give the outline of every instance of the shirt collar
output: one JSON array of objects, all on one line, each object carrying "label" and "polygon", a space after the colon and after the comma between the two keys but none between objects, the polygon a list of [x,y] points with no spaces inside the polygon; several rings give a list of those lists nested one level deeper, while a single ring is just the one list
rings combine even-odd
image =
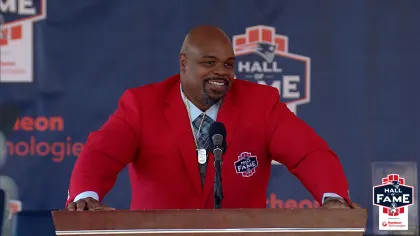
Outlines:
[{"label": "shirt collar", "polygon": [[[189,105],[190,109],[190,114],[191,121],[193,121],[203,112],[192,103],[185,95],[182,90],[182,88],[180,85],[180,90],[182,98],[182,99],[187,101]],[[208,116],[214,120],[212,121],[216,121],[217,116],[220,105],[220,101],[211,106],[210,108],[205,111],[207,116]]]}]

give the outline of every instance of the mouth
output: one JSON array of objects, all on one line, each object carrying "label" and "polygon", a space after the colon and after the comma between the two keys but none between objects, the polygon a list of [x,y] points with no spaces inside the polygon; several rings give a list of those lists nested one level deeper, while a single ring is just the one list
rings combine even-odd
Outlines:
[{"label": "mouth", "polygon": [[215,92],[222,92],[226,91],[227,88],[229,83],[228,82],[227,80],[218,78],[216,79],[209,79],[206,81],[207,87]]}]

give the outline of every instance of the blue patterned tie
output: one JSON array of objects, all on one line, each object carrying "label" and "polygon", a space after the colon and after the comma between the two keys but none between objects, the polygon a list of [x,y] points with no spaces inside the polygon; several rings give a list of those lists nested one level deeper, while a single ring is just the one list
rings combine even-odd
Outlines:
[{"label": "blue patterned tie", "polygon": [[[209,135],[209,129],[211,125],[214,121],[208,116],[203,113],[202,113],[192,122],[194,129],[194,133],[197,141],[198,149],[203,149],[207,150],[207,154],[210,153],[208,149],[210,144]],[[199,168],[202,186],[203,184],[204,186],[205,174],[207,166],[207,159],[205,164],[199,164]],[[204,120],[202,121],[203,117],[204,115]],[[197,133],[199,129],[200,129],[199,133]],[[201,128],[200,128],[200,124],[201,124]]]}]

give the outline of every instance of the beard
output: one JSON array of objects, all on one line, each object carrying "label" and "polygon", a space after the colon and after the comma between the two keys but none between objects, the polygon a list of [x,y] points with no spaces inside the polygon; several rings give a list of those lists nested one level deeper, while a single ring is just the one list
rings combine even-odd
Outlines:
[{"label": "beard", "polygon": [[210,107],[220,101],[224,96],[223,96],[219,98],[214,98],[210,97],[206,89],[203,86],[202,93],[203,97],[203,101],[205,105],[205,106]]},{"label": "beard", "polygon": [[209,92],[206,88],[206,84],[209,80],[214,79],[220,79],[222,78],[212,77],[210,78],[206,78],[203,82],[202,87],[202,91],[203,101],[205,105],[205,106],[210,107],[215,104],[222,100],[225,96],[227,92],[227,90],[229,86],[227,86],[224,92],[218,97],[217,98],[210,96]]}]

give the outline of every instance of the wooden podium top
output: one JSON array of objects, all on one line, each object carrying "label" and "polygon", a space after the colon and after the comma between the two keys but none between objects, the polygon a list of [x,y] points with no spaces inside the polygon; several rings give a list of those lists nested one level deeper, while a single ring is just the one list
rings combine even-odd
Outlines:
[{"label": "wooden podium top", "polygon": [[316,235],[364,235],[367,216],[367,210],[363,209],[216,209],[201,209],[199,210],[156,210],[134,211],[89,211],[79,212],[57,211],[52,212],[57,235],[175,235],[264,235],[301,235],[305,234]]}]

